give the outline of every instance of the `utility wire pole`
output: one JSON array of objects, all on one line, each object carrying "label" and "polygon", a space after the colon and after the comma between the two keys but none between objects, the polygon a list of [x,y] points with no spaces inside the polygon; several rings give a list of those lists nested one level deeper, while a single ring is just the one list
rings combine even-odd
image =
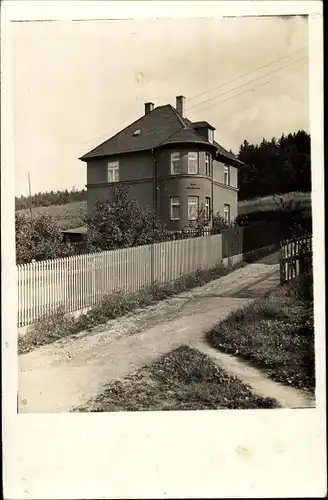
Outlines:
[{"label": "utility wire pole", "polygon": [[29,204],[31,220],[31,224],[33,222],[32,207],[32,202],[31,191],[31,187],[30,174],[28,171],[28,176],[29,192]]}]

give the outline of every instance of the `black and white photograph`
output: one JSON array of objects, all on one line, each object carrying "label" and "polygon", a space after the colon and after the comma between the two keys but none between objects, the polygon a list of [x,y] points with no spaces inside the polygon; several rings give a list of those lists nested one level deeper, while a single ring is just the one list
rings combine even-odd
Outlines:
[{"label": "black and white photograph", "polygon": [[[314,169],[323,169],[323,165],[314,164],[310,91],[310,40],[309,15],[282,15],[82,19],[14,22],[10,25],[14,204],[15,288],[17,347],[17,415],[75,414],[177,412],[239,410],[246,416],[248,411],[315,410],[317,402],[316,338],[314,292]],[[238,454],[246,459],[251,452],[240,444]]]},{"label": "black and white photograph", "polygon": [[[147,21],[108,21],[89,23],[17,24],[14,29],[13,67],[15,134],[15,201],[18,304],[17,316],[19,365],[18,403],[20,412],[238,409],[313,407],[315,390],[311,221],[311,165],[308,74],[308,24],[306,16],[283,18],[155,20],[150,27]],[[241,49],[248,55],[244,60],[239,57]]]}]

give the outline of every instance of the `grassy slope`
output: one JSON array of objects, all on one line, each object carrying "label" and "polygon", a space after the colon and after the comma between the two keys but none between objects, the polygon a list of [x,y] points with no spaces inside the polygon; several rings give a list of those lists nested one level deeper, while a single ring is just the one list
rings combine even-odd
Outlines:
[{"label": "grassy slope", "polygon": [[223,322],[219,324],[207,334],[207,340],[210,344],[218,349],[241,357],[249,361],[257,367],[264,370],[272,379],[294,387],[313,390],[315,386],[314,355],[313,300],[311,285],[311,278],[298,278],[294,283],[278,287],[266,296],[256,301],[249,306],[231,315]]},{"label": "grassy slope", "polygon": [[109,385],[103,393],[84,407],[80,408],[74,411],[100,412],[117,411],[145,411],[219,409],[239,409],[272,408],[278,407],[276,401],[269,398],[264,398],[256,396],[249,387],[217,366],[209,357],[187,346],[182,346],[157,359],[153,364],[142,368],[119,381],[115,381]]},{"label": "grassy slope", "polygon": [[[73,202],[68,204],[62,205],[55,205],[47,207],[37,207],[33,209],[33,213],[35,217],[43,215],[49,215],[53,217],[58,223],[62,229],[65,229],[77,227],[84,225],[84,221],[83,221],[86,211],[86,201],[79,202]],[[24,209],[19,211],[19,213],[29,215],[29,209]]]},{"label": "grassy slope", "polygon": [[255,198],[250,200],[239,201],[238,206],[238,213],[241,215],[245,215],[257,211],[265,211],[276,210],[277,206],[276,201],[278,201],[281,196],[284,201],[288,201],[293,200],[301,202],[302,207],[307,208],[311,208],[311,193],[295,192],[291,192],[286,194],[278,195],[273,195],[262,197]]},{"label": "grassy slope", "polygon": [[[84,225],[83,219],[86,212],[86,201],[76,202],[63,205],[58,205],[47,207],[37,207],[33,210],[35,215],[48,214],[54,217],[58,222],[61,228],[65,229],[77,227]],[[245,214],[256,211],[274,210],[277,208],[275,200],[273,196],[267,196],[262,198],[257,198],[250,200],[240,201],[238,205],[238,210],[240,214]],[[310,207],[311,203],[311,193],[301,193],[296,192],[282,195],[284,200],[288,200],[292,199],[302,201],[302,205],[305,207]],[[29,214],[29,209],[24,209],[19,212]]]}]

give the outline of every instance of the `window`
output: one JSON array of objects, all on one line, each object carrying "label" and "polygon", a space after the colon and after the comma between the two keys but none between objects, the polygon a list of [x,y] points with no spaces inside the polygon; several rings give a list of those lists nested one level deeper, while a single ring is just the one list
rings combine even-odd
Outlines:
[{"label": "window", "polygon": [[199,200],[197,196],[190,196],[192,197],[188,197],[188,219],[189,221],[193,221],[197,220],[198,212],[198,208]]},{"label": "window", "polygon": [[230,205],[228,204],[224,204],[224,218],[225,222],[229,224],[230,222]]},{"label": "window", "polygon": [[209,142],[213,143],[214,139],[214,131],[212,129],[208,129],[208,138]]},{"label": "window", "polygon": [[188,155],[188,174],[198,174],[198,152],[189,152]]},{"label": "window", "polygon": [[107,180],[109,183],[118,182],[119,180],[119,162],[117,161],[113,162],[109,162],[108,165],[108,176]]},{"label": "window", "polygon": [[181,173],[181,169],[180,154],[179,152],[175,152],[171,153],[171,175],[179,174]]},{"label": "window", "polygon": [[205,215],[206,219],[210,220],[211,214],[211,199],[210,197],[206,197],[205,200]]},{"label": "window", "polygon": [[212,172],[212,164],[211,155],[208,153],[206,153],[205,156],[205,175],[207,176],[211,176]]},{"label": "window", "polygon": [[230,185],[230,167],[227,165],[225,165],[224,168],[224,184],[226,185]]},{"label": "window", "polygon": [[180,198],[178,197],[171,197],[170,200],[170,217],[171,221],[181,220],[180,219]]}]

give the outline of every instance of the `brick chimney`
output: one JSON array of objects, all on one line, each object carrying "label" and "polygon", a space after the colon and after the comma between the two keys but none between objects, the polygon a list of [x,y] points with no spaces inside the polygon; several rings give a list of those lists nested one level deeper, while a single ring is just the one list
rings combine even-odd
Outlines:
[{"label": "brick chimney", "polygon": [[176,111],[183,117],[185,117],[185,103],[186,99],[185,97],[181,95],[176,97]]},{"label": "brick chimney", "polygon": [[145,114],[147,114],[153,110],[154,108],[154,103],[150,102],[146,102],[148,103],[145,103]]}]

